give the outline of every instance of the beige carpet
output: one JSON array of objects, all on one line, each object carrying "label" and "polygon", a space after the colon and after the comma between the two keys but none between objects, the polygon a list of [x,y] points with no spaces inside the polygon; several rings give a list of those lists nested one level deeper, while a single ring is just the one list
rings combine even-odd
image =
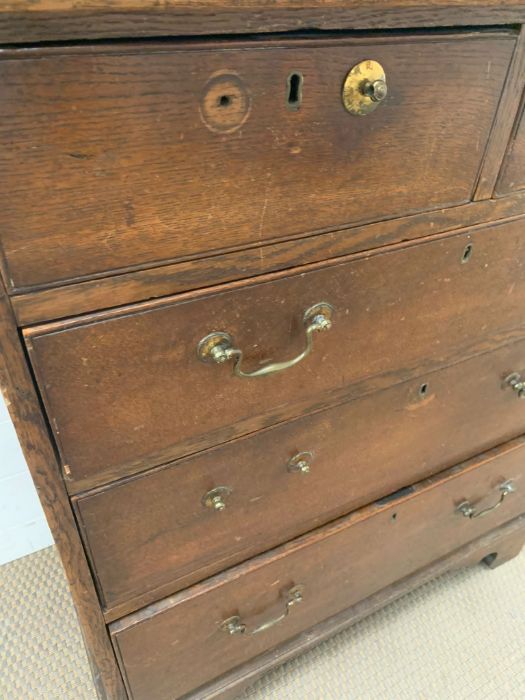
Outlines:
[{"label": "beige carpet", "polygon": [[[523,555],[492,572],[481,566],[447,575],[419,589],[306,654],[267,675],[241,697],[245,700],[525,700],[525,559]],[[80,635],[62,569],[53,547],[0,568],[0,700],[95,700]]]}]

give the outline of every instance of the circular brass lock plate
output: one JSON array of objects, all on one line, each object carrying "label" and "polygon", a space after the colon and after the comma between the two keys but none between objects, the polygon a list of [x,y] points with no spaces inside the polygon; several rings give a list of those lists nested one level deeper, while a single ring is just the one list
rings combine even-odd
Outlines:
[{"label": "circular brass lock plate", "polygon": [[[347,75],[343,85],[342,97],[343,103],[347,111],[354,115],[361,116],[367,115],[376,109],[386,96],[386,78],[384,70],[380,63],[373,60],[365,60],[353,67]],[[373,86],[379,87],[375,100],[371,94]]]}]

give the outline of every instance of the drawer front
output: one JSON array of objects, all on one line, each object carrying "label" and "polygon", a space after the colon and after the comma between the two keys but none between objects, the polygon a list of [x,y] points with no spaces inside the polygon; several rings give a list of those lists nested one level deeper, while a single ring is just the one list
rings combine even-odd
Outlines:
[{"label": "drawer front", "polygon": [[525,189],[525,96],[521,109],[521,115],[518,122],[509,147],[496,188],[497,195],[504,195],[516,191]]},{"label": "drawer front", "polygon": [[525,341],[325,411],[276,427],[137,478],[133,478],[75,501],[80,523],[106,609],[116,608],[120,602],[133,601],[131,609],[177,590],[286,541],[380,497],[466,459],[476,453],[525,432],[525,404],[502,380],[513,370],[525,366]]},{"label": "drawer front", "polygon": [[[111,629],[134,700],[171,700],[225,672],[441,557],[525,511],[525,441],[520,439],[417,487],[410,495],[383,505],[375,504],[335,523],[132,615],[112,625]],[[468,518],[457,508],[461,505],[475,514],[496,504],[503,495],[502,486],[510,480],[516,491],[505,497],[501,507],[483,517]],[[246,626],[244,633],[235,632],[240,623]],[[303,601],[296,600],[300,591]],[[224,630],[221,624],[230,621]]]},{"label": "drawer front", "polygon": [[[135,307],[122,311],[26,331],[33,361],[73,492],[208,447],[334,401],[368,392],[372,384],[383,387],[499,344],[519,333],[525,302],[525,235],[523,219],[415,246],[278,276],[265,283],[241,284],[228,291],[207,292]],[[254,378],[233,376],[232,360],[219,364],[201,362],[197,353],[200,340],[212,331],[227,331],[244,354],[240,369],[251,372],[268,362],[293,358],[305,348],[304,310],[321,301],[334,305],[332,329],[313,334],[313,352],[295,366],[271,375]]]},{"label": "drawer front", "polygon": [[[244,246],[468,201],[475,183],[515,43],[511,33],[465,34],[314,41],[282,40],[241,44],[172,44],[93,48],[64,57],[59,50],[44,57],[0,62],[0,80],[3,86],[0,134],[2,169],[10,175],[0,192],[3,250],[10,286],[19,289]],[[364,118],[345,111],[340,93],[348,71],[365,59],[375,59],[385,70],[390,93],[378,109]]]}]

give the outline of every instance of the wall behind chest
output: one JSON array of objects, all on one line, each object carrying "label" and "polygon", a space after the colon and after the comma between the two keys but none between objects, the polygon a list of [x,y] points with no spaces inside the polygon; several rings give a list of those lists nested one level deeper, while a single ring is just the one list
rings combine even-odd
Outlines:
[{"label": "wall behind chest", "polygon": [[53,544],[53,540],[40,504],[35,487],[32,481],[4,400],[0,394],[0,565],[24,556]]}]

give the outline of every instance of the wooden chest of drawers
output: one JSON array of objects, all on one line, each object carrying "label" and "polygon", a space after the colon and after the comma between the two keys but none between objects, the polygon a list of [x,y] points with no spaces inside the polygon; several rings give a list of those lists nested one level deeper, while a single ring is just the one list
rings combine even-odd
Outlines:
[{"label": "wooden chest of drawers", "polygon": [[0,10],[1,150],[3,181],[0,190],[1,335],[0,380],[69,578],[99,696],[108,700],[164,700],[232,697],[260,674],[444,570],[482,561],[494,566],[517,554],[525,540],[525,388],[525,29],[525,4],[440,0],[435,2],[329,3],[169,3],[161,11],[145,0],[93,5],[18,1]]}]

